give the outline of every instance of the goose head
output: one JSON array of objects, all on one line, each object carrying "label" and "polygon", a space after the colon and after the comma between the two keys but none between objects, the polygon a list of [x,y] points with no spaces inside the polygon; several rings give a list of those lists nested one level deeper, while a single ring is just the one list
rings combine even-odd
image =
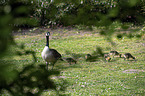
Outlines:
[{"label": "goose head", "polygon": [[50,36],[50,32],[48,32],[47,31],[46,36]]}]

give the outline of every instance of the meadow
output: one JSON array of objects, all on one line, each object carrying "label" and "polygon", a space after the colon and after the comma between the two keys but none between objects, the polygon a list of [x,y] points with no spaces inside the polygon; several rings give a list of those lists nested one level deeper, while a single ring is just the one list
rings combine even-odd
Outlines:
[{"label": "meadow", "polygon": [[[67,81],[66,86],[67,86],[66,90],[61,93],[67,96],[87,96],[110,95],[114,95],[121,96],[119,95],[136,96],[141,96],[145,95],[145,58],[145,34],[140,38],[129,38],[125,36],[121,39],[116,38],[117,33],[116,33],[110,37],[114,43],[114,45],[111,44],[105,36],[100,35],[98,31],[81,30],[70,28],[49,29],[47,28],[38,28],[25,31],[21,30],[14,35],[15,41],[19,44],[24,44],[26,49],[32,50],[36,52],[37,62],[34,64],[38,65],[43,63],[45,66],[45,61],[42,60],[41,53],[46,43],[45,38],[45,33],[49,31],[51,35],[50,38],[50,47],[55,49],[62,54],[62,57],[72,57],[77,60],[77,64],[70,65],[64,61],[59,61],[54,65],[54,70],[58,70],[62,73],[56,78],[51,79],[57,79],[55,82],[59,82],[58,78],[59,79],[63,79]],[[108,53],[112,50],[115,50],[122,54],[129,52],[137,59],[135,60],[124,60],[124,58],[117,58],[119,57],[112,58],[110,62],[105,62],[103,58],[99,57],[96,61],[91,62],[87,62],[84,58],[86,54],[90,54],[97,55],[96,48],[101,48],[103,53]],[[16,68],[20,70],[29,62],[33,62],[33,59],[31,55],[26,55],[22,56],[14,56],[6,59],[14,63]],[[47,95],[53,96],[57,94],[52,91],[44,91],[41,96],[49,96]],[[51,65],[48,67],[51,69]]]}]

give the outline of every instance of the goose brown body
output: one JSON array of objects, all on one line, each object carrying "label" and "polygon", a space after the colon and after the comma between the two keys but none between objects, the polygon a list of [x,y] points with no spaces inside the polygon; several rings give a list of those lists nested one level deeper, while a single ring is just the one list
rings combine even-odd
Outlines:
[{"label": "goose brown body", "polygon": [[61,58],[61,54],[59,53],[54,49],[49,49],[48,46],[45,46],[45,47],[42,53],[42,58],[47,62],[51,62],[49,63],[54,62],[60,58]]}]

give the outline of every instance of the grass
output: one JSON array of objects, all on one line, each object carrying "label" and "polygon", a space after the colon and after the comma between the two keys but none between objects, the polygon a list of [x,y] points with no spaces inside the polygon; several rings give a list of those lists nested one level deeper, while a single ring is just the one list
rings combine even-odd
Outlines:
[{"label": "grass", "polygon": [[[66,90],[63,94],[70,96],[79,96],[77,95],[86,96],[111,95],[134,95],[141,96],[145,95],[145,60],[145,48],[144,50],[145,44],[145,37],[139,38],[134,38],[130,39],[126,37],[120,40],[115,37],[116,34],[110,38],[115,42],[115,46],[112,46],[110,42],[108,42],[106,38],[102,36],[101,36],[97,33],[86,31],[85,32],[73,29],[70,30],[66,29],[58,29],[56,30],[48,30],[51,32],[50,41],[50,47],[55,49],[62,54],[63,57],[73,57],[77,60],[77,64],[70,65],[66,62],[62,61],[57,62],[54,67],[54,69],[57,69],[61,71],[60,77],[61,76],[63,76],[66,81],[68,81],[68,86]],[[32,32],[28,32],[28,34],[22,35],[15,35],[15,39],[18,44],[24,43],[26,49],[34,50],[36,53],[37,59],[37,63],[35,64],[46,63],[42,60],[41,55],[41,53],[45,45],[45,36],[46,30],[42,31],[42,29],[41,28],[42,33],[38,34]],[[100,47],[104,53],[108,53],[111,50],[116,50],[121,53],[123,54],[127,52],[129,52],[134,56],[135,56],[137,61],[130,60],[126,60],[126,61],[122,58],[114,58],[109,62],[104,62],[104,60],[100,59],[94,62],[86,62],[84,58],[85,55],[89,53],[92,54],[95,50],[96,52],[96,47]],[[23,56],[21,57],[17,56],[13,56],[13,61],[9,58],[7,59],[16,64],[17,68],[22,67],[28,62],[32,62],[32,56],[26,55],[28,56]],[[53,96],[54,92],[45,91],[42,95],[42,96],[46,96],[50,95]]]}]

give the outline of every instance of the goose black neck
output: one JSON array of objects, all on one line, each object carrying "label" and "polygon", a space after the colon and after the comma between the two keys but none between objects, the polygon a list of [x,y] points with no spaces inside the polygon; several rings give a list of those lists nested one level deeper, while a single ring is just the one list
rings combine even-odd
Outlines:
[{"label": "goose black neck", "polygon": [[50,47],[49,46],[49,36],[46,36],[46,46]]}]

